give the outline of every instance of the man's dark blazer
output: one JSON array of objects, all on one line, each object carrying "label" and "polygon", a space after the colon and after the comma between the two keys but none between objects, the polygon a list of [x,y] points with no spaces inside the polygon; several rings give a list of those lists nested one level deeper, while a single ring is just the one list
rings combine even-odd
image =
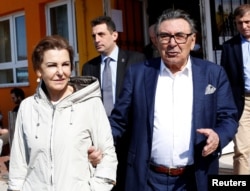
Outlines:
[{"label": "man's dark blazer", "polygon": [[[117,70],[116,88],[116,92],[115,94],[117,99],[121,90],[125,73],[126,70],[129,65],[132,64],[140,62],[146,59],[144,54],[138,52],[130,51],[119,49],[118,53]],[[101,82],[100,78],[101,74],[101,66],[102,60],[101,55],[100,55],[96,57],[87,62],[83,65],[82,71],[82,75],[87,75],[96,77],[99,81],[100,82]]]},{"label": "man's dark blazer", "polygon": [[[125,191],[146,191],[145,186],[147,183],[152,145],[153,130],[154,122],[154,107],[156,90],[158,77],[160,70],[160,58],[129,66],[124,81],[123,88],[110,117],[110,122],[115,143],[126,129],[127,123],[131,129],[131,140],[129,143],[129,149],[127,162],[126,186]],[[198,191],[207,191],[208,182],[207,181],[207,175],[212,174],[218,174],[219,164],[218,157],[223,147],[227,145],[233,138],[237,130],[237,110],[233,98],[230,85],[225,72],[221,66],[196,58],[191,57],[191,61],[193,82],[193,114],[192,127],[194,131],[199,128],[212,128],[218,134],[220,139],[219,148],[213,153],[206,157],[202,157],[202,150],[206,142],[206,137],[195,132],[194,143],[194,160],[195,174]],[[185,91],[182,95],[185,96]]]},{"label": "man's dark blazer", "polygon": [[[144,54],[138,52],[130,51],[119,49],[118,55],[117,68],[116,90],[116,101],[122,88],[122,86],[126,69],[129,65],[144,61],[146,58]],[[117,183],[115,187],[114,186],[113,191],[124,191],[124,182],[125,178],[126,162],[128,146],[129,138],[130,140],[129,132],[126,132],[123,136],[119,141],[119,144],[116,145],[116,151],[118,160],[117,177]],[[98,78],[98,79],[100,83],[101,69],[101,64],[102,60],[101,55],[99,55],[86,63],[83,67],[82,74],[85,75],[89,75]]]},{"label": "man's dark blazer", "polygon": [[237,105],[238,111],[238,118],[239,120],[241,116],[244,108],[245,96],[245,84],[244,80],[243,61],[242,52],[241,39],[240,35],[236,35],[236,36],[225,42],[222,47],[221,64],[224,68],[228,76],[232,89],[236,105]]}]

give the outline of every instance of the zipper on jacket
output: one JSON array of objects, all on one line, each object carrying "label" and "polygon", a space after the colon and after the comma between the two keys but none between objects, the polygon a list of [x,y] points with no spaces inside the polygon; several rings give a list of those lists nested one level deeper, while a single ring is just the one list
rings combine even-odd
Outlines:
[{"label": "zipper on jacket", "polygon": [[50,166],[51,170],[51,174],[50,176],[51,186],[55,185],[54,184],[54,166],[53,151],[53,137],[54,131],[53,133],[54,129],[54,117],[56,109],[56,106],[52,104],[51,104],[53,112],[52,113],[52,122],[51,126],[50,141],[50,152],[51,168]]}]

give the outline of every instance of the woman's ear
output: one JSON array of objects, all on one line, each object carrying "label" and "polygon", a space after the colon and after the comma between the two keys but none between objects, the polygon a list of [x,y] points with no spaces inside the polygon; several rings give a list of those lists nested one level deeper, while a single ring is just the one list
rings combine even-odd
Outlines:
[{"label": "woman's ear", "polygon": [[38,78],[41,78],[41,74],[40,70],[36,70],[35,72]]},{"label": "woman's ear", "polygon": [[41,75],[42,77],[40,70],[36,70],[35,73],[36,71],[37,79],[38,84],[39,83],[41,79]]}]

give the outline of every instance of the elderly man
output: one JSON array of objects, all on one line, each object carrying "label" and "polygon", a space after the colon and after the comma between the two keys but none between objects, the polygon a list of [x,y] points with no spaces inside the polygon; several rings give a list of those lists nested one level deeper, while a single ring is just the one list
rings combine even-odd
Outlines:
[{"label": "elderly man", "polygon": [[133,65],[129,68],[125,77],[123,89],[110,118],[114,138],[116,142],[125,130],[130,131],[131,138],[129,144],[127,163],[126,190],[135,191],[174,190],[207,191],[207,175],[212,174],[218,174],[218,159],[222,149],[232,140],[237,130],[237,110],[233,98],[229,82],[223,68],[213,63],[203,60],[191,57],[190,52],[195,44],[196,31],[194,22],[183,10],[166,10],[159,18],[156,28],[158,49],[161,57],[141,64]]},{"label": "elderly man", "polygon": [[237,111],[228,79],[226,74],[222,67],[211,62],[189,56],[190,52],[195,45],[196,31],[194,22],[187,13],[181,10],[165,10],[156,24],[157,44],[161,57],[129,67],[125,76],[123,89],[110,118],[114,139],[116,143],[125,131],[130,131],[130,137],[127,161],[125,190],[130,191],[208,191],[208,175],[218,174],[219,164],[218,160],[222,149],[232,140],[237,130]]}]

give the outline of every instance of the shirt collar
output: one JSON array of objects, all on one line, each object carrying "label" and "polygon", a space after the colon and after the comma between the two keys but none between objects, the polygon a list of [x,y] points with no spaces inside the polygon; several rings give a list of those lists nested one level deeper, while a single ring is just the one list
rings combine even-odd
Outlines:
[{"label": "shirt collar", "polygon": [[118,62],[117,61],[118,57],[118,53],[119,49],[117,45],[115,47],[109,56],[107,56],[101,55],[103,63],[104,61],[107,57],[110,57],[112,61]]},{"label": "shirt collar", "polygon": [[[179,72],[181,73],[188,76],[189,75],[191,74],[191,62],[190,57],[189,55],[188,60],[186,65],[182,70],[182,71]],[[167,68],[162,59],[161,59],[160,74],[160,75],[164,75],[163,74],[165,70],[168,74],[172,75],[171,71]]]},{"label": "shirt collar", "polygon": [[240,35],[241,39],[241,42],[244,43],[250,43],[250,41],[249,41],[242,35]]}]

